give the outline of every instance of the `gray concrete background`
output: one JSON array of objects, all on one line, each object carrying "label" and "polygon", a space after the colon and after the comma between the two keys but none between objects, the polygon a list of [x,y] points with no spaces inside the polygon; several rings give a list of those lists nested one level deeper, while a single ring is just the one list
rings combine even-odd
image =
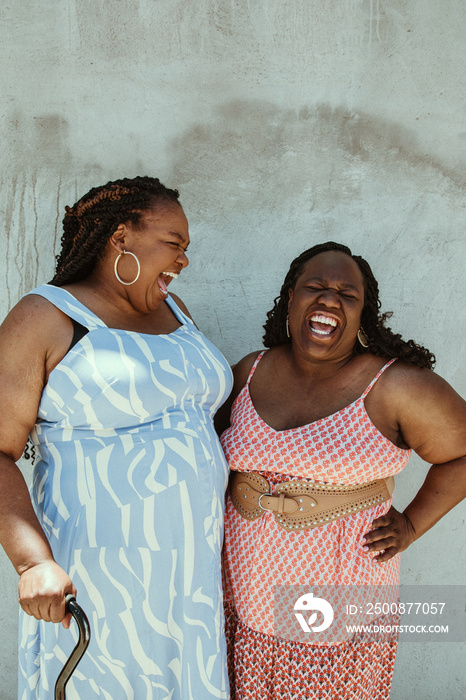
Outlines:
[{"label": "gray concrete background", "polygon": [[[197,322],[232,362],[261,345],[262,325],[293,256],[315,243],[333,239],[347,244],[370,261],[380,284],[384,310],[395,310],[391,327],[427,346],[438,355],[437,371],[466,396],[466,375],[463,349],[465,281],[466,94],[464,89],[466,4],[460,0],[303,0],[26,0],[4,3],[0,9],[2,70],[0,203],[2,247],[0,274],[5,281],[0,307],[2,317],[24,292],[51,277],[64,209],[91,187],[118,177],[151,174],[179,190],[192,229],[191,266],[172,287],[184,300]],[[391,700],[462,700],[466,695],[464,663],[465,644],[401,644]],[[403,582],[421,584],[463,584],[465,580],[465,508],[462,504],[403,555]],[[0,560],[0,623],[2,647],[0,662],[0,700],[14,700],[16,680],[16,576],[3,554]],[[397,481],[396,505],[409,503],[428,467],[416,457]]]}]

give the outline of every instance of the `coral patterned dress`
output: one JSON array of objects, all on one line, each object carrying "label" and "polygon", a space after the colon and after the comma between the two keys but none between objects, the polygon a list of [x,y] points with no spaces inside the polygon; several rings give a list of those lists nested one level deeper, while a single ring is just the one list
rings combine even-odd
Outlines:
[{"label": "coral patterned dress", "polygon": [[[258,520],[248,521],[238,514],[228,497],[226,509],[224,557],[225,594],[232,700],[308,699],[357,700],[388,700],[396,650],[396,642],[368,642],[355,638],[341,644],[317,645],[313,636],[310,644],[288,641],[273,634],[274,587],[278,585],[391,585],[399,582],[399,555],[380,565],[373,564],[371,554],[364,551],[362,541],[373,520],[389,511],[392,500],[310,530],[290,533],[277,524],[273,513],[265,512]],[[249,384],[263,352],[253,365],[246,384],[233,404],[230,428],[223,433],[221,440],[231,471],[258,472],[268,480],[272,488],[282,482],[297,479],[338,484],[356,484],[386,477],[400,472],[409,461],[410,451],[397,447],[374,426],[366,412],[364,400],[376,381],[394,360],[384,366],[357,400],[334,414],[301,427],[280,431],[274,430],[260,418],[251,400]]]}]

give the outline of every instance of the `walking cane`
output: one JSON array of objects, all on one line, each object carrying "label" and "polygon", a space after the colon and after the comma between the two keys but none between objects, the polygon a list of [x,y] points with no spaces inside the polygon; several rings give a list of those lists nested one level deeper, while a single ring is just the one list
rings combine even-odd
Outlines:
[{"label": "walking cane", "polygon": [[69,679],[85,652],[89,644],[90,638],[90,627],[88,619],[82,608],[78,605],[73,595],[69,594],[66,597],[66,613],[71,613],[77,624],[79,629],[79,638],[77,643],[70,656],[66,662],[57,680],[55,687],[55,700],[66,700],[65,687]]}]

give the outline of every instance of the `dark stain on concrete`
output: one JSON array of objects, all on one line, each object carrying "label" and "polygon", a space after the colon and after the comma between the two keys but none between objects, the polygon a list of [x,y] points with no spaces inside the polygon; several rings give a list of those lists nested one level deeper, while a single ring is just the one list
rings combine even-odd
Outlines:
[{"label": "dark stain on concrete", "polygon": [[[466,173],[450,168],[420,148],[414,131],[365,112],[322,104],[301,106],[298,110],[282,108],[272,103],[258,100],[235,100],[218,107],[206,122],[192,126],[169,144],[172,168],[167,181],[180,188],[182,201],[188,205],[192,224],[199,222],[217,228],[222,221],[225,236],[234,236],[239,246],[248,244],[248,235],[266,222],[272,236],[280,235],[278,221],[289,221],[289,231],[319,228],[322,238],[339,238],[344,225],[339,208],[351,209],[351,216],[376,222],[387,216],[387,196],[392,198],[399,210],[410,214],[413,205],[430,191],[456,205],[464,196]],[[223,265],[220,251],[215,251],[218,265]],[[270,229],[271,222],[277,230]]]},{"label": "dark stain on concrete", "polygon": [[68,123],[60,114],[51,114],[49,115],[37,116],[33,118],[36,142],[37,148],[43,159],[43,164],[54,164],[63,163],[62,159],[67,155],[67,144],[69,136]]},{"label": "dark stain on concrete", "polygon": [[11,127],[9,131],[9,147],[5,155],[6,161],[5,165],[11,172],[20,173],[25,172],[30,173],[50,169],[55,172],[68,170],[71,159],[69,144],[70,135],[68,121],[60,114],[45,114],[33,116],[25,116],[15,109],[7,118]]},{"label": "dark stain on concrete", "polygon": [[[173,177],[180,185],[196,177],[224,171],[226,180],[238,179],[232,185],[233,191],[244,190],[244,181],[256,178],[259,189],[265,180],[275,175],[274,197],[280,189],[280,181],[286,173],[286,180],[282,187],[289,191],[298,183],[321,180],[323,175],[333,170],[339,180],[344,179],[350,169],[386,170],[387,180],[403,170],[413,173],[413,168],[419,177],[424,178],[428,170],[431,178],[434,172],[454,186],[464,188],[466,181],[466,173],[447,167],[438,160],[420,149],[414,131],[365,112],[352,112],[344,108],[321,104],[314,106],[302,106],[299,110],[283,109],[269,102],[236,100],[218,107],[209,123],[194,126],[172,142]],[[252,197],[261,195],[257,192],[251,192]]]}]

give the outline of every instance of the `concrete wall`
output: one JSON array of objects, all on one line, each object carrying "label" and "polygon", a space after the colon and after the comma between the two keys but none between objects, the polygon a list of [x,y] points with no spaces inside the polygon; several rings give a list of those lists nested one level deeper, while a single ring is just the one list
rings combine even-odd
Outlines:
[{"label": "concrete wall", "polygon": [[[261,345],[262,325],[292,258],[311,244],[331,239],[346,243],[369,260],[380,283],[384,308],[395,310],[392,327],[426,345],[438,355],[437,370],[465,396],[466,376],[461,340],[464,332],[465,262],[466,94],[464,90],[466,6],[463,0],[81,0],[23,0],[1,8],[2,158],[0,199],[2,248],[0,275],[5,280],[1,300],[2,315],[31,287],[51,278],[64,208],[93,186],[117,177],[151,174],[180,189],[192,234],[191,266],[172,287],[185,300],[198,324],[232,362]],[[463,644],[401,645],[391,700],[464,699],[466,692]],[[465,507],[460,506],[403,555],[403,581],[409,583],[465,583]],[[1,629],[0,700],[15,698],[16,578],[4,556],[0,562]],[[427,470],[425,464],[415,458],[398,481],[396,504],[408,503]]]}]

